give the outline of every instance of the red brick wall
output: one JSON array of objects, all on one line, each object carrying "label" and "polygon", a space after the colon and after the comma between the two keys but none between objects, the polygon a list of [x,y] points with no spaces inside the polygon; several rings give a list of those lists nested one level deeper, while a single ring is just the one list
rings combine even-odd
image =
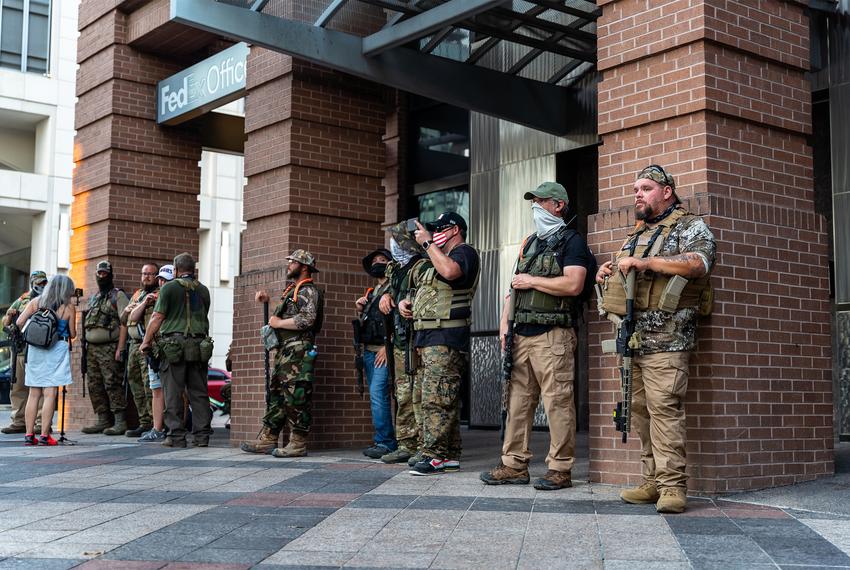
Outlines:
[{"label": "red brick wall", "polygon": [[[808,24],[801,4],[774,0],[748,2],[725,0],[647,2],[643,0],[605,1],[598,29],[600,82],[599,93],[600,173],[600,213],[590,220],[590,245],[601,260],[607,260],[633,224],[632,187],[635,173],[648,163],[662,163],[677,179],[678,193],[693,212],[704,215],[719,244],[713,281],[716,291],[715,314],[701,322],[697,354],[693,357],[687,402],[689,486],[692,491],[713,493],[789,484],[833,473],[832,400],[826,231],[823,218],[814,213],[811,150],[805,142],[811,123],[810,93],[804,75],[808,60]],[[626,446],[620,443],[609,416],[620,389],[614,359],[593,348],[613,334],[609,323],[597,321],[590,327],[591,478],[611,483],[639,482],[639,451],[636,434]]]},{"label": "red brick wall", "polygon": [[[160,263],[170,262],[177,253],[187,251],[197,256],[199,216],[197,197],[200,187],[200,148],[196,134],[191,128],[161,128],[156,125],[156,82],[181,69],[183,64],[169,61],[152,54],[142,53],[126,45],[127,15],[114,8],[128,9],[139,3],[84,0],[80,6],[77,90],[75,159],[71,216],[71,275],[77,285],[84,288],[87,296],[96,292],[93,272],[97,261],[108,258],[114,266],[116,285],[130,292],[139,286],[141,264],[150,260]],[[88,398],[83,399],[80,380],[79,376],[69,392],[67,419],[69,428],[76,429],[94,416]]]},{"label": "red brick wall", "polygon": [[306,248],[317,256],[320,271],[315,280],[325,291],[325,323],[319,338],[311,447],[336,447],[367,443],[372,435],[369,404],[355,393],[350,330],[354,301],[369,285],[369,278],[363,273],[360,260],[372,248],[383,245],[385,149],[382,138],[386,125],[383,88],[255,47],[249,58],[246,126],[245,173],[249,180],[244,192],[244,216],[248,228],[243,232],[242,271],[235,284],[233,357],[234,379],[231,442],[235,445],[258,432],[265,405],[262,352],[257,333],[262,323],[262,307],[253,301],[255,291],[264,287],[277,298],[285,285],[286,256],[295,248]]}]

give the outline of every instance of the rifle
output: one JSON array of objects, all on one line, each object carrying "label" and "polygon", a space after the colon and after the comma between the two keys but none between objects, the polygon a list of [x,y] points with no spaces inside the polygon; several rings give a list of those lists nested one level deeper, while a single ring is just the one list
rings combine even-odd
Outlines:
[{"label": "rifle", "polygon": [[505,335],[505,346],[503,355],[502,370],[502,379],[503,383],[502,390],[501,415],[500,440],[504,442],[508,412],[510,383],[513,365],[513,351],[516,296],[516,291],[512,286],[511,288],[508,309],[508,323],[507,331]]},{"label": "rifle", "polygon": [[129,367],[129,348],[127,343],[122,351],[121,356],[121,360],[123,368],[123,383],[125,399],[125,406],[127,401],[129,398],[129,377],[128,373]]},{"label": "rifle", "polygon": [[23,348],[23,340],[20,330],[14,322],[13,322],[8,325],[7,330],[9,337],[9,344],[11,361],[10,362],[10,372],[11,376],[10,380],[11,384],[16,384],[17,364],[17,357]]},{"label": "rifle", "polygon": [[82,380],[82,394],[85,399],[86,393],[87,358],[87,353],[88,345],[85,326],[88,311],[84,310],[81,314],[81,352],[80,369]]},{"label": "rifle", "polygon": [[640,336],[635,333],[634,306],[636,271],[632,269],[625,278],[626,314],[620,324],[616,341],[616,350],[621,356],[621,364],[619,368],[621,380],[621,391],[622,401],[618,401],[613,416],[616,430],[622,432],[622,442],[626,444],[631,425],[632,381],[632,366],[633,350],[640,346]]},{"label": "rifle", "polygon": [[355,356],[355,363],[357,387],[358,394],[363,398],[364,392],[364,365],[362,352],[361,333],[361,323],[359,319],[352,319],[353,335],[353,341]]},{"label": "rifle", "polygon": [[[270,354],[268,349],[264,347],[264,363],[265,397],[266,410],[268,410],[270,402],[270,382],[271,378],[270,367]],[[269,314],[269,302],[266,300],[263,304],[263,313],[264,325],[268,325],[270,317]]]},{"label": "rifle", "polygon": [[398,406],[395,389],[395,365],[393,337],[394,325],[394,320],[392,314],[383,316],[385,332],[384,344],[386,355],[386,365],[388,368],[388,388],[392,399],[395,403],[396,414],[398,411]]}]

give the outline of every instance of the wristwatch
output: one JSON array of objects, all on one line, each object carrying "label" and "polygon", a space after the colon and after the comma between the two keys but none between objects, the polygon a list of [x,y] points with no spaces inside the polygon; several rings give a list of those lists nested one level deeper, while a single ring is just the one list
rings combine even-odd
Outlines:
[{"label": "wristwatch", "polygon": [[431,241],[427,240],[421,244],[423,249],[423,250],[427,250],[432,243]]}]

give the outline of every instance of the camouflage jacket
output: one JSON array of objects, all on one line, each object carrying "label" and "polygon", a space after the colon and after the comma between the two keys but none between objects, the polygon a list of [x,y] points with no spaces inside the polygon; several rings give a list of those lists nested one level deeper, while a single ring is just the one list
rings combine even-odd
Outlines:
[{"label": "camouflage jacket", "polygon": [[316,286],[311,282],[304,284],[297,288],[293,285],[284,294],[281,301],[274,310],[274,314],[282,319],[293,318],[300,331],[307,334],[311,334],[319,312],[320,292]]},{"label": "camouflage jacket", "polygon": [[[690,351],[695,348],[696,342],[697,308],[689,307],[670,313],[659,310],[636,312],[636,331],[640,333],[641,344],[638,354],[647,354],[663,352]],[[691,252],[700,254],[709,273],[715,264],[716,248],[715,238],[703,220],[697,216],[689,216],[682,219],[670,232],[658,255],[663,256],[672,256]]]}]

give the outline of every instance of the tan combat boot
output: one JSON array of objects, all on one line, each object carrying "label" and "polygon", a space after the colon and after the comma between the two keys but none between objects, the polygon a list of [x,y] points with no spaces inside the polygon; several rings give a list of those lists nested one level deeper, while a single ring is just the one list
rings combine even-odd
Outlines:
[{"label": "tan combat boot", "polygon": [[83,427],[80,432],[87,434],[94,434],[103,432],[106,429],[113,425],[110,418],[110,414],[107,412],[102,413],[98,413],[98,420],[92,425]]},{"label": "tan combat boot", "polygon": [[660,497],[657,502],[656,507],[657,512],[662,513],[683,513],[686,507],[686,489],[679,487],[666,487],[661,489]]},{"label": "tan combat boot", "polygon": [[277,448],[272,451],[272,456],[282,458],[291,457],[302,457],[307,455],[307,451],[306,447],[307,441],[307,437],[295,432],[291,432],[289,442],[284,448]]},{"label": "tan combat boot", "polygon": [[621,492],[620,497],[624,502],[634,504],[643,504],[656,503],[658,500],[660,495],[655,482],[645,481],[643,484],[636,488],[625,490]]},{"label": "tan combat boot", "polygon": [[123,435],[127,430],[127,426],[125,412],[114,412],[115,419],[114,424],[110,427],[104,429],[103,434],[112,436],[117,435]]},{"label": "tan combat boot", "polygon": [[277,447],[279,434],[274,432],[269,428],[264,426],[257,436],[256,440],[250,441],[245,441],[241,443],[240,448],[243,451],[251,453],[268,454]]},{"label": "tan combat boot", "polygon": [[482,472],[479,477],[481,481],[488,485],[517,484],[528,484],[530,479],[527,466],[520,469],[516,469],[506,466],[500,462],[499,465],[490,471]]}]

